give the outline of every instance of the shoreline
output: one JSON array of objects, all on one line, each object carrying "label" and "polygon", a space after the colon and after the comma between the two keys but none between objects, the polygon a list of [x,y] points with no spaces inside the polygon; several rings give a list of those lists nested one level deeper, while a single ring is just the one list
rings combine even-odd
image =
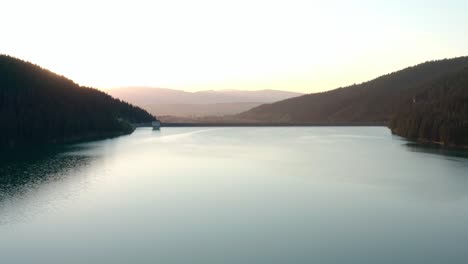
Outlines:
[{"label": "shoreline", "polygon": [[412,141],[414,142],[421,145],[434,147],[439,148],[449,149],[460,150],[468,150],[468,145],[452,145],[454,144],[448,145],[444,144],[443,142],[433,141],[422,139],[417,139],[416,141]]},{"label": "shoreline", "polygon": [[411,139],[401,135],[394,129],[388,128],[390,129],[392,134],[400,137],[404,139],[413,143],[418,144],[422,146],[438,148],[444,149],[463,150],[467,151],[468,149],[468,145],[458,145],[450,144],[448,145],[443,142],[425,139],[421,138],[415,139]]}]

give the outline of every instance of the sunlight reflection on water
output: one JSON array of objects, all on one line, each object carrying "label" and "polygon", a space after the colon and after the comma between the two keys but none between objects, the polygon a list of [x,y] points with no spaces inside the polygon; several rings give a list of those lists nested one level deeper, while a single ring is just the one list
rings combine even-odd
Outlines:
[{"label": "sunlight reflection on water", "polygon": [[210,263],[461,263],[468,261],[464,245],[468,244],[468,160],[465,152],[416,147],[400,138],[392,136],[386,128],[347,127],[333,128],[164,128],[160,131],[139,129],[129,136],[39,151],[27,155],[23,153],[7,154],[0,164],[0,259],[2,263]]}]

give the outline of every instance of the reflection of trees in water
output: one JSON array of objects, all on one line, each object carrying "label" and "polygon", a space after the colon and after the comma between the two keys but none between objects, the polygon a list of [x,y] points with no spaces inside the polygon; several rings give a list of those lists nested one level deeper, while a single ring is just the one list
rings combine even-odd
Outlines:
[{"label": "reflection of trees in water", "polygon": [[427,153],[441,155],[449,157],[451,157],[468,158],[468,150],[460,149],[448,148],[440,146],[434,145],[423,144],[415,143],[408,143],[404,145],[408,148],[407,149],[414,152]]},{"label": "reflection of trees in water", "polygon": [[13,196],[18,195],[45,182],[53,180],[59,180],[68,175],[73,171],[81,167],[85,167],[90,164],[94,157],[76,154],[67,154],[67,151],[76,150],[76,147],[56,147],[52,148],[44,148],[36,150],[18,150],[6,152],[0,152],[0,201],[9,196]]}]

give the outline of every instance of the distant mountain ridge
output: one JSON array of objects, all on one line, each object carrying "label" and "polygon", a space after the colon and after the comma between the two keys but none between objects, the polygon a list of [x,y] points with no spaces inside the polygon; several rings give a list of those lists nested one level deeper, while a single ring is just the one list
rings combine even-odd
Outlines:
[{"label": "distant mountain ridge", "polygon": [[232,117],[236,120],[244,120],[254,122],[289,122],[293,123],[308,122],[389,122],[401,104],[419,93],[424,89],[424,84],[429,83],[443,76],[457,72],[468,66],[468,57],[460,57],[456,58],[427,62],[382,76],[370,81],[359,84],[320,93],[310,94],[288,99],[270,104],[265,104]]},{"label": "distant mountain ridge", "polygon": [[195,92],[189,92],[178,90],[162,88],[140,87],[126,87],[109,89],[104,91],[112,96],[142,107],[156,115],[193,116],[206,116],[213,115],[217,116],[235,114],[242,112],[265,103],[269,103],[285,99],[302,95],[302,93],[274,90],[240,91],[242,90],[211,90]]}]

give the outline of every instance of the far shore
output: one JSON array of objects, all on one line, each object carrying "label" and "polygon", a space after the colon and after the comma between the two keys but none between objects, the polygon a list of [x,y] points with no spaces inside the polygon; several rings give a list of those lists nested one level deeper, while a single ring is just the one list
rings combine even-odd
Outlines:
[{"label": "far shore", "polygon": [[209,122],[201,123],[190,122],[173,123],[165,122],[161,123],[161,127],[302,127],[325,126],[374,126],[378,127],[382,126],[386,126],[386,122],[318,122],[296,123],[280,123],[242,122],[229,122],[207,123]]}]

